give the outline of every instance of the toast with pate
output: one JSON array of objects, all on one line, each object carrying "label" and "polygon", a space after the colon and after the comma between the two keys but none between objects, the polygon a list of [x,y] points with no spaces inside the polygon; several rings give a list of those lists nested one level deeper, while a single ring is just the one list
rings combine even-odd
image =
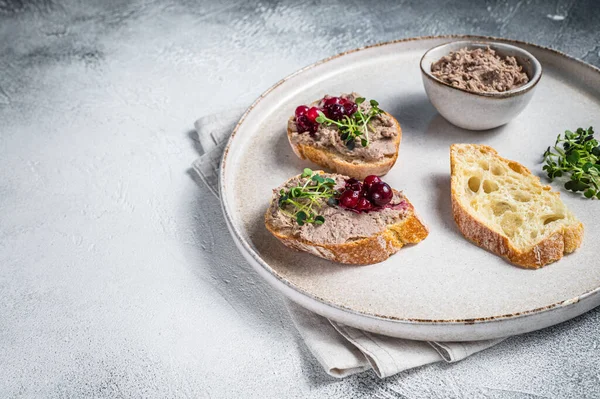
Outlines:
[{"label": "toast with pate", "polygon": [[287,130],[288,138],[294,152],[300,159],[307,159],[328,170],[362,180],[369,175],[381,176],[387,173],[396,162],[402,135],[400,124],[393,116],[379,108],[378,103],[374,100],[367,101],[355,92],[337,97],[326,96],[308,106],[304,105],[297,107],[294,115],[288,119]]},{"label": "toast with pate", "polygon": [[314,172],[306,168],[303,174],[293,177],[274,190],[271,202],[265,214],[265,226],[272,234],[285,245],[293,249],[306,252],[339,263],[363,265],[377,263],[383,261],[407,244],[416,244],[427,237],[428,230],[415,213],[413,206],[401,192],[392,189],[375,175],[369,176],[363,182],[338,174],[328,174],[321,171]]},{"label": "toast with pate", "polygon": [[540,179],[519,163],[502,158],[490,146],[469,144],[453,144],[450,150],[451,172],[451,197],[454,219],[463,235],[477,245],[507,259],[511,263],[526,268],[539,268],[558,260],[580,247],[583,236],[583,225],[561,200],[559,192],[553,192],[550,187],[541,184]]}]

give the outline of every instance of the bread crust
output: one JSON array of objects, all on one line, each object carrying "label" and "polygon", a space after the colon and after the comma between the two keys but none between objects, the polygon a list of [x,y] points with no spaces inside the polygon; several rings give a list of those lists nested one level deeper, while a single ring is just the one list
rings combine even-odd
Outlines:
[{"label": "bread crust", "polygon": [[[456,181],[458,177],[455,173],[456,161],[455,157],[456,145],[452,145],[450,150],[451,176],[451,193],[452,209],[455,221],[462,234],[477,245],[506,259],[513,264],[526,268],[537,269],[562,258],[564,254],[571,253],[581,246],[583,238],[583,224],[581,223],[566,227],[562,230],[543,240],[527,251],[522,251],[512,245],[508,237],[489,228],[484,221],[480,220],[461,204],[459,195],[456,191]],[[524,174],[532,175],[529,169],[518,163],[498,156],[497,151],[491,147],[479,144],[478,148],[484,152],[494,155],[506,163],[514,170]],[[550,186],[542,186],[544,190],[551,190]],[[539,181],[539,177],[533,176]],[[554,193],[559,197],[559,193]]]},{"label": "bread crust", "polygon": [[414,207],[405,196],[408,207],[408,215],[397,223],[390,225],[383,231],[375,235],[339,244],[317,243],[300,238],[285,234],[277,229],[271,222],[270,207],[265,212],[265,227],[286,246],[295,250],[307,252],[331,261],[345,264],[362,265],[372,264],[381,262],[397,252],[406,244],[415,244],[426,238],[429,232],[424,224],[414,212]]},{"label": "bread crust", "polygon": [[[383,176],[392,168],[398,158],[399,148],[402,137],[402,130],[398,121],[390,114],[386,113],[391,119],[398,133],[395,137],[395,145],[396,149],[394,155],[390,157],[385,157],[381,160],[372,162],[368,162],[352,163],[353,159],[337,152],[308,145],[302,144],[294,144],[292,140],[292,133],[288,122],[287,134],[290,144],[295,154],[302,159],[307,159],[324,168],[331,170],[332,172],[342,174],[362,180],[369,175]],[[289,121],[293,121],[294,117],[292,116]]]}]

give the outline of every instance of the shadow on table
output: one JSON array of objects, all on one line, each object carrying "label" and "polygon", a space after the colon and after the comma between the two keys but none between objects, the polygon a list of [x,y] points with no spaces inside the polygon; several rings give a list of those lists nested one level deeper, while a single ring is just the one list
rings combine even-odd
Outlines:
[{"label": "shadow on table", "polygon": [[454,222],[452,209],[451,198],[450,175],[449,174],[435,174],[433,178],[435,182],[436,191],[437,205],[435,209],[439,219],[443,221],[444,228],[453,234],[462,237],[462,235],[458,229],[455,222]]},{"label": "shadow on table", "polygon": [[[279,296],[273,294],[266,283],[255,272],[238,251],[228,231],[220,208],[219,201],[207,190],[199,190],[199,194],[188,211],[196,222],[193,229],[194,244],[202,254],[204,268],[196,271],[198,276],[205,281],[210,278],[209,283],[241,317],[254,323],[263,322],[279,329],[282,327],[281,317],[288,318],[287,313]],[[190,169],[186,173],[201,187],[206,187],[194,170]]]},{"label": "shadow on table", "polygon": [[327,374],[317,360],[310,352],[299,333],[295,330],[294,335],[294,340],[297,346],[299,358],[300,358],[302,375],[307,379],[311,387],[323,386],[333,384],[340,381],[340,380]]},{"label": "shadow on table", "polygon": [[[282,298],[255,272],[238,251],[229,233],[217,199],[207,190],[202,190],[190,211],[196,223],[193,235],[198,248],[204,254],[205,268],[196,270],[197,276],[205,282],[207,275],[212,279],[209,283],[233,309],[242,318],[251,324],[274,330],[290,329],[296,343],[301,363],[302,373],[313,387],[335,383],[336,379],[327,375],[309,351],[289,316]],[[190,169],[186,173],[201,187],[207,187],[194,170]]]},{"label": "shadow on table", "polygon": [[200,156],[204,154],[205,152],[197,137],[198,137],[198,133],[194,129],[187,131],[186,135],[189,139],[194,149],[198,154]]}]

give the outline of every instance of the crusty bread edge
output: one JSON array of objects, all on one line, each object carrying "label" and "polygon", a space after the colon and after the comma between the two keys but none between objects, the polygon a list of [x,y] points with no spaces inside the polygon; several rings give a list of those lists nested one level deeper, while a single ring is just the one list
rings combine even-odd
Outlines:
[{"label": "crusty bread edge", "polygon": [[392,119],[394,126],[397,130],[398,134],[395,138],[395,143],[396,149],[394,155],[375,162],[351,163],[348,158],[339,153],[303,144],[295,144],[292,140],[292,132],[289,127],[290,123],[294,119],[293,115],[288,121],[287,136],[294,153],[301,159],[307,159],[320,166],[333,172],[352,177],[362,180],[369,175],[383,176],[393,167],[398,157],[400,144],[402,137],[402,130],[398,121],[391,114],[385,113]]},{"label": "crusty bread edge", "polygon": [[[355,240],[340,244],[315,243],[298,237],[284,234],[271,223],[270,205],[265,214],[265,226],[276,238],[289,248],[309,253],[334,262],[357,265],[367,265],[381,262],[397,252],[406,244],[415,244],[426,238],[429,232],[427,228],[414,211],[414,207],[405,196],[409,209],[409,214],[397,223],[388,226],[384,231],[372,236]],[[272,201],[277,197],[274,193]]]},{"label": "crusty bread edge", "polygon": [[[521,251],[513,246],[508,237],[492,230],[486,226],[485,222],[472,215],[460,202],[459,195],[455,190],[455,179],[458,178],[454,173],[456,161],[454,155],[455,144],[450,147],[451,179],[451,196],[454,219],[459,229],[464,236],[479,246],[507,259],[510,263],[526,268],[537,269],[562,258],[565,253],[571,253],[581,246],[583,238],[583,226],[582,222],[566,228],[541,241],[528,251]],[[528,168],[516,162],[500,157],[492,147],[480,145],[481,149],[498,157],[509,164],[513,168],[521,173],[532,175]],[[552,190],[549,186],[542,185],[544,190]],[[533,175],[541,183],[539,177]]]}]

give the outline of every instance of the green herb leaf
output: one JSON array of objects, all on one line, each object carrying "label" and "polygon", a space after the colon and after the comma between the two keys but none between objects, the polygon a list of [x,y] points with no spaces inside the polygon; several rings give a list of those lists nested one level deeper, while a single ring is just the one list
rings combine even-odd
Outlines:
[{"label": "green herb leaf", "polygon": [[574,192],[582,191],[586,190],[589,186],[585,183],[581,181],[577,180],[571,180],[567,182],[566,182],[564,186],[567,189]]},{"label": "green herb leaf", "polygon": [[579,128],[574,132],[567,129],[563,135],[558,135],[554,146],[548,147],[544,152],[543,156],[545,164],[543,169],[551,180],[556,178],[565,177],[570,180],[564,183],[565,189],[575,192],[582,192],[586,198],[596,198],[600,199],[600,146],[598,141],[593,137],[593,127],[586,129]]},{"label": "green herb leaf", "polygon": [[323,182],[324,184],[324,179],[321,175],[317,174],[314,174],[311,178],[311,180],[315,181],[322,184]]},{"label": "green herb leaf", "polygon": [[[566,130],[565,133],[565,138],[570,139],[572,139],[575,135],[574,133],[569,130]],[[560,139],[560,134],[559,137]]]},{"label": "green herb leaf", "polygon": [[307,214],[303,211],[299,211],[296,215],[296,219],[297,223],[301,226],[304,225],[305,222],[307,218]]},{"label": "green herb leaf", "polygon": [[320,224],[324,223],[325,218],[315,213],[314,208],[321,207],[331,200],[335,200],[334,196],[339,193],[334,189],[336,181],[330,177],[326,178],[306,167],[301,176],[305,180],[301,181],[296,186],[289,188],[286,192],[284,189],[280,190],[280,195],[278,203],[281,212],[293,218],[301,226],[307,223]]},{"label": "green herb leaf", "polygon": [[292,198],[296,198],[301,196],[302,194],[302,189],[299,187],[295,187],[289,190],[290,195],[288,195]]},{"label": "green herb leaf", "polygon": [[[319,124],[323,124],[327,126],[335,126],[339,129],[340,138],[351,152],[355,147],[355,140],[359,139],[363,147],[369,146],[369,123],[372,118],[385,112],[378,107],[379,103],[375,100],[369,100],[371,107],[366,111],[360,107],[350,116],[346,115],[340,120],[332,120],[319,111],[319,116],[316,120]],[[359,105],[366,101],[364,97],[355,98],[355,103]]]},{"label": "green herb leaf", "polygon": [[570,163],[575,164],[580,161],[580,156],[578,152],[576,151],[572,151],[567,155],[566,160]]},{"label": "green herb leaf", "polygon": [[551,155],[551,147],[549,146],[545,152],[544,151],[543,157],[547,157],[550,153]]}]

